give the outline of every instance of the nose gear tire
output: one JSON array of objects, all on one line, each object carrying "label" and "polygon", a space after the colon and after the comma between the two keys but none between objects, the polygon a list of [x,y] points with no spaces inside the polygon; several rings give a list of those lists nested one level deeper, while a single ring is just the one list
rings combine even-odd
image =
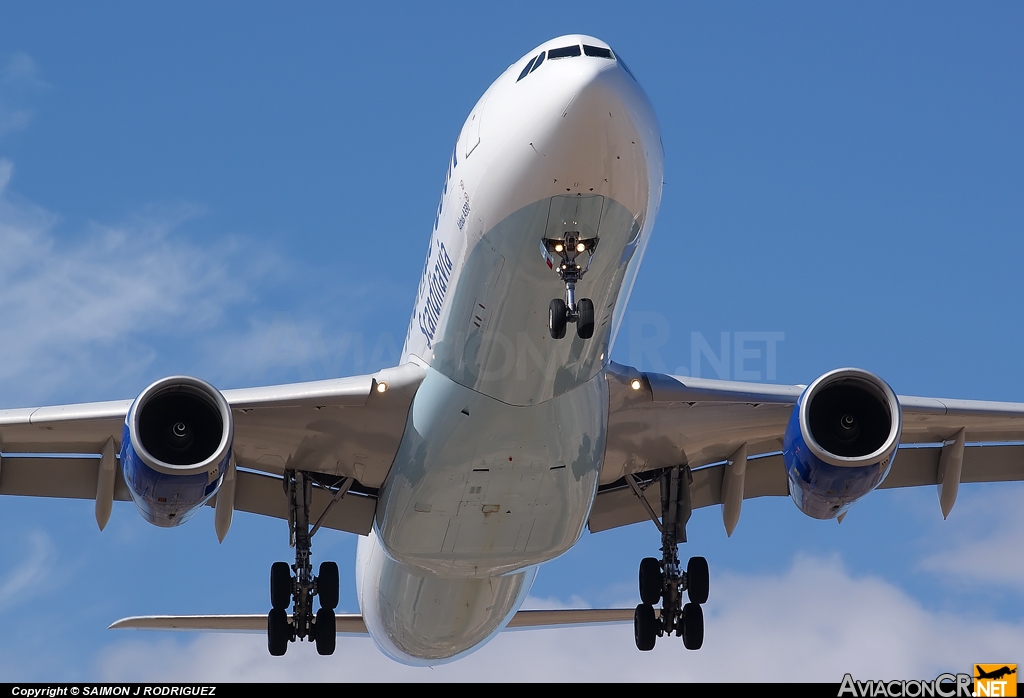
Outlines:
[{"label": "nose gear tire", "polygon": [[564,300],[556,298],[552,300],[549,306],[549,330],[550,334],[553,339],[561,339],[565,336],[567,320],[567,308]]},{"label": "nose gear tire", "polygon": [[578,314],[577,327],[576,327],[579,338],[584,339],[589,339],[593,337],[594,331],[594,305],[591,299],[584,298],[579,300],[577,307]]}]

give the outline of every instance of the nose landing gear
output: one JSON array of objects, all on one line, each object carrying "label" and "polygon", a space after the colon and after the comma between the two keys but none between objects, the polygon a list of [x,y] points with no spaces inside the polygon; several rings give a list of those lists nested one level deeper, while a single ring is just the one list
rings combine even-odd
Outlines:
[{"label": "nose landing gear", "polygon": [[[709,578],[707,560],[702,557],[691,557],[683,573],[678,558],[678,543],[686,541],[685,526],[691,512],[689,489],[691,475],[688,467],[676,467],[663,472],[660,478],[662,516],[658,520],[633,475],[626,475],[627,483],[642,502],[662,535],[661,559],[643,558],[639,570],[639,587],[641,602],[636,608],[634,618],[634,632],[637,648],[644,652],[653,649],[658,637],[674,635],[682,637],[684,646],[692,651],[698,649],[703,645],[704,627],[702,604],[708,600]],[[687,592],[689,603],[682,604],[682,593]],[[663,603],[659,613],[653,607],[659,600]]]},{"label": "nose landing gear", "polygon": [[[576,301],[576,284],[588,270],[593,258],[593,252],[599,242],[599,238],[582,239],[577,232],[567,232],[564,238],[543,238],[542,245],[545,257],[551,267],[555,269],[566,288],[565,300],[556,298],[549,304],[549,332],[553,339],[564,339],[567,323],[575,323],[577,334],[581,339],[590,339],[594,332],[594,306],[592,300],[585,298]],[[581,267],[577,260],[582,253],[588,253],[587,266]]]}]

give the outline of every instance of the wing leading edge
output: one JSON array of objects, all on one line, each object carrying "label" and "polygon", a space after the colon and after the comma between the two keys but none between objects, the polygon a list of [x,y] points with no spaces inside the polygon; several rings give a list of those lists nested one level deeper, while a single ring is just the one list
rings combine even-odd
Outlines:
[{"label": "wing leading edge", "polygon": [[[267,633],[268,618],[266,614],[245,614],[239,615],[149,616],[128,617],[114,622],[108,629],[129,629],[198,632]],[[522,629],[626,623],[633,621],[634,609],[555,609],[551,610],[521,610],[516,613],[505,628],[511,630]],[[336,614],[336,630],[338,635],[367,635],[368,631],[361,614]]]}]

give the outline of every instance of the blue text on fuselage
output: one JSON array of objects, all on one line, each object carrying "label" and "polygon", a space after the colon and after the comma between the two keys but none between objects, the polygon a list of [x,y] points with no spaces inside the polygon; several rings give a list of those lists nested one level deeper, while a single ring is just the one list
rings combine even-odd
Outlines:
[{"label": "blue text on fuselage", "polygon": [[446,172],[444,184],[440,200],[437,207],[434,224],[434,232],[438,227],[445,200],[448,190],[448,184],[454,169],[457,165],[457,145],[453,151],[449,161],[448,167]]},{"label": "blue text on fuselage", "polygon": [[452,262],[443,243],[439,242],[437,258],[432,271],[427,279],[427,291],[424,302],[424,306],[417,316],[419,327],[426,339],[428,347],[432,348],[432,341],[436,332],[444,302],[446,296],[453,267]]}]

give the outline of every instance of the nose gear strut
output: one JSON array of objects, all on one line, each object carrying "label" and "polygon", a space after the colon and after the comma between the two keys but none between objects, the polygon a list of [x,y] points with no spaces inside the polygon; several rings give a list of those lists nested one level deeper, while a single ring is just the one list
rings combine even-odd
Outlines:
[{"label": "nose gear strut", "polygon": [[[271,569],[271,593],[272,609],[268,615],[268,647],[271,655],[280,656],[285,654],[289,642],[305,639],[315,642],[318,654],[324,655],[333,654],[336,642],[336,618],[334,610],[339,602],[339,571],[336,563],[328,561],[321,563],[318,576],[313,577],[311,559],[311,539],[326,515],[327,509],[310,529],[310,509],[313,481],[309,473],[293,470],[285,470],[284,486],[289,502],[289,521],[290,545],[295,548],[295,562],[290,569],[296,573],[292,576],[286,562],[274,563]],[[351,479],[344,479],[339,486],[328,509],[341,498],[352,484]],[[320,598],[320,610],[313,614],[313,596]],[[290,603],[292,607],[291,617],[286,612]]]},{"label": "nose gear strut", "polygon": [[[692,475],[688,466],[677,466],[664,471],[658,479],[661,493],[661,516],[659,520],[634,475],[626,475],[626,482],[640,500],[662,535],[661,559],[645,558],[640,562],[639,581],[641,603],[636,608],[634,618],[634,634],[638,649],[648,651],[654,648],[657,637],[674,635],[682,637],[684,646],[691,650],[699,649],[703,644],[704,628],[702,605],[707,601],[709,584],[707,560],[702,557],[690,557],[685,573],[681,570],[678,554],[678,543],[686,541],[685,526],[691,515],[690,486]],[[658,614],[652,606],[660,600],[663,604]],[[690,602],[683,604],[682,593],[686,592]]]},{"label": "nose gear strut", "polygon": [[[599,242],[598,238],[583,239],[578,232],[567,232],[564,238],[542,238],[542,248],[550,266],[555,269],[566,288],[565,300],[554,298],[549,305],[549,330],[552,338],[559,339],[564,338],[567,322],[576,323],[578,336],[582,339],[592,338],[594,331],[594,306],[592,300],[585,298],[576,300],[576,284],[588,270],[593,259],[593,252]],[[581,268],[577,260],[585,252],[588,256],[586,266]]]}]

